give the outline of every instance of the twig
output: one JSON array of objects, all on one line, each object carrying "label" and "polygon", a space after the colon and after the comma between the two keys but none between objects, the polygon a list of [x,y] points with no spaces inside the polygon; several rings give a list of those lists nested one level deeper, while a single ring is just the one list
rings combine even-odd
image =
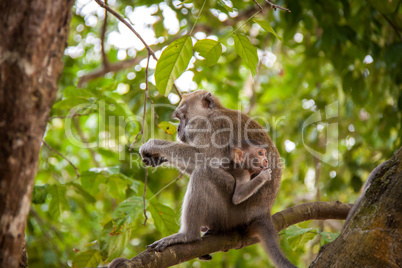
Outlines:
[{"label": "twig", "polygon": [[168,184],[162,188],[148,200],[151,200],[158,195],[165,189],[167,188],[174,183],[183,177],[185,175],[182,173],[180,173],[177,177]]},{"label": "twig", "polygon": [[108,68],[105,68],[104,64],[101,68],[100,68],[90,73],[84,75],[80,77],[77,86],[80,88],[84,84],[92,80],[97,78],[102,77],[109,72],[117,72],[124,69],[131,67],[137,64],[143,59],[138,56],[137,57],[114,63],[109,63]]},{"label": "twig", "polygon": [[233,31],[232,34],[239,30],[241,28],[250,20],[255,16],[260,13],[262,12],[260,11],[258,11],[255,13],[250,17],[240,26]]},{"label": "twig", "polygon": [[107,5],[102,1],[100,0],[95,0],[100,6],[104,8],[111,13],[119,20],[123,23],[137,36],[143,44],[147,50],[150,55],[156,60],[157,60],[157,58],[153,51],[147,44],[143,39],[133,27],[130,23],[126,21],[123,17]]},{"label": "twig", "polygon": [[48,118],[48,122],[49,121],[53,119],[60,118],[60,119],[69,118],[73,118],[77,117],[86,116],[91,114],[91,112],[89,112],[87,113],[82,114],[76,113],[78,114],[73,114],[65,116],[53,116]]},{"label": "twig", "polygon": [[204,0],[203,4],[199,12],[195,22],[190,31],[189,35],[191,35],[192,32],[197,23],[200,16],[202,12],[206,2],[206,0]]},{"label": "twig", "polygon": [[267,0],[265,0],[266,3],[270,5],[270,7],[276,11],[276,9],[280,9],[286,11],[290,13],[291,11],[289,9],[276,5],[271,2]]},{"label": "twig", "polygon": [[392,27],[399,38],[401,40],[402,40],[402,36],[401,33],[398,28],[385,14],[381,13],[381,14],[391,26]]},{"label": "twig", "polygon": [[[145,122],[146,109],[146,105],[148,97],[148,74],[149,66],[150,54],[148,54],[147,61],[147,63],[145,71],[145,93],[144,91],[145,96],[144,100],[143,117],[142,127],[141,132],[143,133],[144,126]],[[143,202],[143,207],[145,220],[144,221],[144,226],[146,226],[146,223],[148,218],[146,214],[146,200],[145,198],[147,185],[148,177],[147,167],[145,165],[145,178],[144,183]],[[143,134],[142,137],[143,145],[145,142],[145,137]]]},{"label": "twig", "polygon": [[42,142],[49,150],[53,151],[67,161],[74,169],[77,176],[78,177],[80,177],[80,175],[78,171],[78,168],[65,156],[55,149],[53,148],[47,143],[43,140],[42,141]]},{"label": "twig", "polygon": [[175,89],[180,98],[181,100],[182,98],[182,94],[181,93],[175,84],[174,82],[173,85],[173,86]]},{"label": "twig", "polygon": [[[104,19],[101,32],[101,49],[103,64],[106,70],[107,69],[109,68],[109,62],[107,56],[105,52],[105,46],[104,42],[106,33],[107,23],[107,16],[108,12],[106,8],[105,10]],[[107,0],[104,1],[105,5],[107,5]]]},{"label": "twig", "polygon": [[263,9],[261,5],[256,1],[258,0],[253,0],[260,10],[262,14],[263,13]]}]

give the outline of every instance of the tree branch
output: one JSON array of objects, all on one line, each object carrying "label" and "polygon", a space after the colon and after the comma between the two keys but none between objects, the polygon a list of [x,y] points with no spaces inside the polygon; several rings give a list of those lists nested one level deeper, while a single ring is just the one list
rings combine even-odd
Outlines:
[{"label": "tree branch", "polygon": [[147,50],[150,55],[156,60],[157,60],[157,58],[153,51],[144,40],[132,26],[130,23],[125,20],[122,16],[107,5],[102,1],[100,0],[95,0],[100,6],[104,8],[113,15],[119,20],[127,26],[140,40],[143,44]]},{"label": "tree branch", "polygon": [[73,167],[76,174],[79,179],[80,175],[78,171],[78,168],[65,156],[55,149],[53,148],[47,143],[43,140],[42,139],[42,143],[50,150],[54,152],[60,156],[64,159]]},{"label": "tree branch", "polygon": [[[221,251],[226,251],[232,249],[239,249],[259,242],[258,238],[246,236],[237,231],[218,234],[204,237],[199,241],[190,243],[173,245],[161,253],[149,250],[144,251],[130,260],[121,259],[123,258],[116,259],[115,264],[119,267],[133,268],[134,267],[168,267],[174,265],[211,253]],[[352,205],[346,204],[337,201],[335,202],[314,202],[298,205],[277,213],[272,216],[273,222],[278,232],[279,231],[286,228],[291,225],[308,220],[315,220],[336,219],[345,220]]]},{"label": "tree branch", "polygon": [[[107,9],[105,9],[103,25],[102,24],[101,37],[101,48],[103,64],[106,70],[109,66],[109,62],[105,51],[105,44],[104,44],[107,26],[107,13],[108,15]],[[107,0],[105,0],[105,5],[107,5]]]},{"label": "tree branch", "polygon": [[100,68],[92,72],[87,74],[80,77],[78,83],[77,87],[82,87],[82,85],[94,79],[101,77],[110,72],[117,72],[124,69],[131,67],[134,65],[138,64],[142,59],[143,58],[137,57],[135,58],[129,59],[122,61],[114,63],[109,63],[107,68],[104,64],[101,68]]}]

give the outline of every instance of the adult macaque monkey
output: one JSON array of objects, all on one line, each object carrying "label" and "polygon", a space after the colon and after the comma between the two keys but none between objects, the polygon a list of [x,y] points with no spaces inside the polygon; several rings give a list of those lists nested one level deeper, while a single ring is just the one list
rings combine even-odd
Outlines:
[{"label": "adult macaque monkey", "polygon": [[[235,229],[244,230],[249,236],[258,236],[268,254],[277,267],[295,267],[282,253],[277,240],[277,233],[271,219],[271,209],[279,188],[281,176],[281,164],[278,152],[269,136],[259,124],[243,113],[223,107],[217,97],[206,91],[198,91],[185,95],[172,116],[180,120],[177,137],[183,142],[178,143],[161,140],[150,140],[139,149],[145,163],[155,165],[165,161],[169,164],[177,167],[190,175],[190,179],[183,203],[181,221],[181,227],[178,233],[167,237],[153,243],[148,247],[157,251],[163,251],[168,245],[195,241],[200,239],[200,229],[204,226],[208,228],[208,234],[219,233]],[[211,165],[212,159],[230,159],[232,146],[238,144],[243,140],[254,140],[263,146],[268,151],[268,168],[272,170],[271,179],[262,184],[259,190],[237,205],[232,202],[235,184],[233,176],[218,165]]]}]

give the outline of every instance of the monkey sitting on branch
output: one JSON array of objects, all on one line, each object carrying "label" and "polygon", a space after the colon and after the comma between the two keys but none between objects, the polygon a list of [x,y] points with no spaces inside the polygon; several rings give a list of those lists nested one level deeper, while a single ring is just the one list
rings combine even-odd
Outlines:
[{"label": "monkey sitting on branch", "polygon": [[[231,110],[224,107],[216,96],[206,91],[197,91],[184,95],[173,116],[180,120],[177,136],[181,142],[171,142],[163,140],[150,140],[139,148],[144,162],[149,165],[156,166],[166,161],[170,165],[175,166],[185,173],[190,174],[190,178],[182,207],[181,226],[179,232],[155,242],[147,248],[157,251],[162,251],[167,247],[174,244],[194,242],[201,239],[200,233],[201,227],[207,227],[210,234],[225,232],[235,229],[242,230],[247,236],[259,238],[271,259],[277,267],[284,268],[295,267],[282,253],[277,240],[277,233],[271,218],[271,209],[279,188],[281,176],[281,163],[277,149],[263,127],[247,115],[236,110]],[[210,158],[231,159],[233,145],[247,139],[254,140],[267,150],[268,156],[268,168],[273,171],[270,175],[271,179],[261,184],[257,190],[244,196],[240,194],[239,202],[236,206],[232,200],[234,196],[235,188],[234,178],[231,174],[219,166],[205,165]],[[199,162],[200,154],[203,160]]]}]

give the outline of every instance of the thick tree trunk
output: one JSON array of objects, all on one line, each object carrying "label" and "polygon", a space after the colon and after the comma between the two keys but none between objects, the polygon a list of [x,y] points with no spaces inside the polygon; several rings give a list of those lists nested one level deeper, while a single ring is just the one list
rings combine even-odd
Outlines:
[{"label": "thick tree trunk", "polygon": [[365,191],[352,210],[350,215],[339,237],[333,242],[325,246],[321,250],[319,255],[310,267],[402,267],[402,158],[402,149],[401,149],[390,159],[382,164],[371,173],[365,187]]},{"label": "thick tree trunk", "polygon": [[49,112],[56,95],[57,87],[57,82],[62,70],[62,58],[66,43],[73,0],[30,0],[8,1],[0,1],[0,267],[18,267],[23,247],[25,223],[30,206],[31,193],[37,168],[40,145],[44,133]]}]

